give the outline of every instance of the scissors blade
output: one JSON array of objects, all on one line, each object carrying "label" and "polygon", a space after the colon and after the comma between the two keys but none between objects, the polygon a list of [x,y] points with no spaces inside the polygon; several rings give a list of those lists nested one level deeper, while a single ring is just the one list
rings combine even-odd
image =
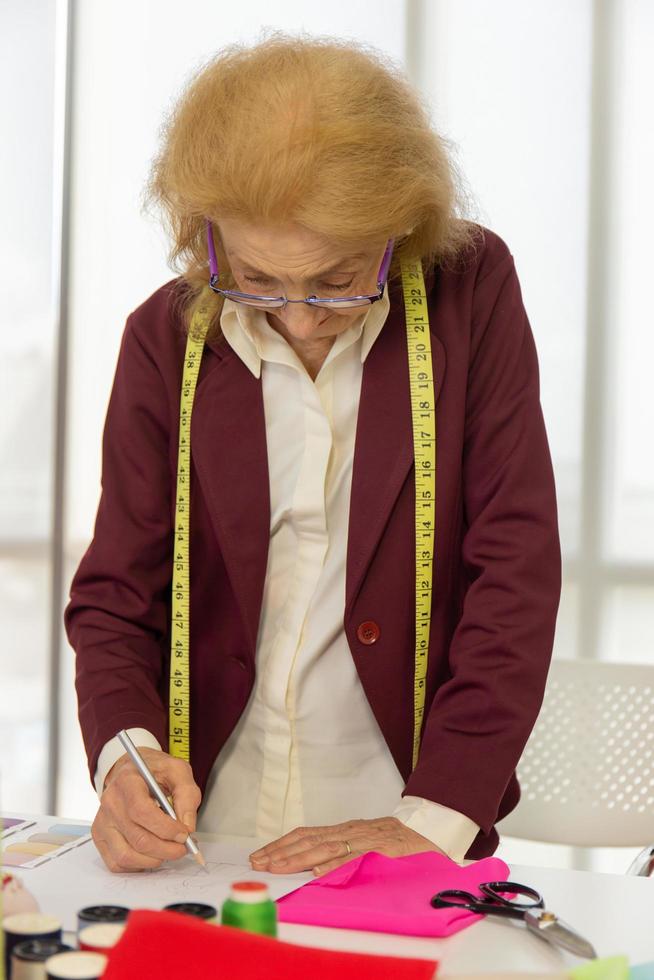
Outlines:
[{"label": "scissors blade", "polygon": [[526,911],[524,918],[525,923],[529,929],[552,944],[567,950],[578,956],[590,959],[597,959],[597,954],[592,945],[573,929],[552,913],[541,910]]}]

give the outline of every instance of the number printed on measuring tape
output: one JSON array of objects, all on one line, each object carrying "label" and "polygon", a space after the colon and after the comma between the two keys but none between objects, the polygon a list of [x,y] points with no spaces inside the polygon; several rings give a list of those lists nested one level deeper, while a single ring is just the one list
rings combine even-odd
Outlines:
[{"label": "number printed on measuring tape", "polygon": [[428,307],[422,267],[419,261],[402,262],[402,282],[405,306],[414,453],[415,486],[415,640],[414,687],[414,715],[412,760],[414,769],[417,762],[425,707],[425,691],[431,619],[434,555],[436,488],[436,418]]},{"label": "number printed on measuring tape", "polygon": [[179,430],[171,610],[171,643],[169,701],[169,753],[178,758],[190,760],[190,522],[191,419],[192,408],[205,338],[210,322],[208,307],[202,306],[194,313],[186,344],[180,400]]}]

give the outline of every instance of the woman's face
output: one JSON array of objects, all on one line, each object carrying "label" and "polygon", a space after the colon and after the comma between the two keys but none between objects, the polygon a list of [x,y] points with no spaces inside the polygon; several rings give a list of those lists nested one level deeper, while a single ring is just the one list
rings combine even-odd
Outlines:
[{"label": "woman's face", "polygon": [[[368,246],[348,251],[338,250],[328,239],[295,223],[261,227],[230,219],[221,219],[217,224],[237,287],[240,291],[275,296],[283,295],[290,300],[303,299],[310,295],[332,298],[376,293],[376,278],[386,246],[384,242],[373,248]],[[303,342],[335,337],[366,311],[367,307],[333,311],[297,302],[266,313],[269,323],[282,334]]]}]

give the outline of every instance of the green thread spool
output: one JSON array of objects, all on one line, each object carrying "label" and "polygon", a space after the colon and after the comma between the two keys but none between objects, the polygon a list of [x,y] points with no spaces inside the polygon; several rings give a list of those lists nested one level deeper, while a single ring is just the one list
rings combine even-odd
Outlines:
[{"label": "green thread spool", "polygon": [[276,937],[277,933],[277,912],[275,903],[270,899],[267,885],[261,882],[251,881],[232,883],[229,897],[222,906],[221,919],[222,924],[231,926],[258,934]]}]

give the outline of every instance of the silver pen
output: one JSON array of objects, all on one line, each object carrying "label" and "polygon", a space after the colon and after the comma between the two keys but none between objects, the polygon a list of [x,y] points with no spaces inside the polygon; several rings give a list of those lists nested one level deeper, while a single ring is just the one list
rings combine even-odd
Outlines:
[{"label": "silver pen", "polygon": [[[165,794],[155,779],[126,730],[121,730],[117,736],[120,741],[146,782],[151,793],[164,811],[175,820],[179,819]],[[188,851],[207,874],[209,873],[205,860],[189,833],[185,845]]]}]

